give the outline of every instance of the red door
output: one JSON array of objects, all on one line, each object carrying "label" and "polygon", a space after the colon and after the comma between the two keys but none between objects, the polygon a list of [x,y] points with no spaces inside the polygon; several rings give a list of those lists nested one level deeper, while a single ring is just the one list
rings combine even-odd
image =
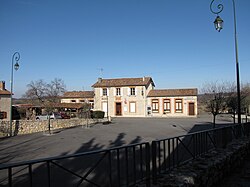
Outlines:
[{"label": "red door", "polygon": [[195,115],[195,107],[194,103],[189,103],[189,115]]},{"label": "red door", "polygon": [[116,103],[116,114],[117,116],[121,116],[122,114],[122,106],[120,102],[118,103]]}]

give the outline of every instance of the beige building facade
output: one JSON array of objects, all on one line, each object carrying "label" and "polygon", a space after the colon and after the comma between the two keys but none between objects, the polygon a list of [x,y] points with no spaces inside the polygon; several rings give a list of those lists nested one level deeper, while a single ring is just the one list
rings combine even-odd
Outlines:
[{"label": "beige building facade", "polygon": [[140,78],[131,78],[109,79],[103,79],[99,78],[97,82],[92,86],[94,89],[94,110],[100,110],[104,111],[106,116],[117,117],[121,116],[124,117],[197,117],[197,89],[168,89],[156,90],[154,89],[155,85],[151,77],[142,77]]},{"label": "beige building facade", "polygon": [[110,79],[103,79],[99,78],[97,82],[93,86],[95,95],[94,100],[94,110],[100,110],[104,111],[106,116],[110,116],[137,117],[143,117],[147,115],[146,107],[147,101],[147,95],[154,87],[154,83],[151,77],[143,77],[141,78],[132,78]]},{"label": "beige building facade", "polygon": [[91,109],[94,109],[94,92],[92,91],[68,91],[70,92],[65,92],[63,96],[61,98],[61,103],[69,103],[73,104],[76,103],[74,104],[85,103],[89,103],[91,107]]},{"label": "beige building facade", "polygon": [[147,103],[150,108],[149,114],[152,116],[159,117],[196,117],[198,112],[197,109],[197,89],[164,89],[160,90],[151,90],[147,97]]}]

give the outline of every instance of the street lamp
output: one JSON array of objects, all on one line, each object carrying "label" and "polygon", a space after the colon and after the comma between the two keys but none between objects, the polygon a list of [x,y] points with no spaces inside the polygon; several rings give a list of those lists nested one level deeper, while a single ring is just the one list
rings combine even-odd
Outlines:
[{"label": "street lamp", "polygon": [[[238,45],[237,38],[236,15],[235,6],[235,2],[236,1],[232,0],[233,6],[234,25],[234,35],[235,49],[236,67],[236,76],[237,92],[237,96],[238,120],[239,125],[241,122],[241,107],[240,84],[239,70],[238,53]],[[224,8],[222,4],[217,5],[217,9],[218,10],[214,11],[213,6],[214,0],[212,0],[211,4],[210,5],[210,9],[212,13],[217,14],[217,16],[214,22],[214,23],[216,30],[220,32],[220,31],[223,27],[223,21],[218,14],[223,11],[223,7]]]},{"label": "street lamp", "polygon": [[[16,71],[19,69],[19,65],[18,62],[20,58],[20,54],[17,52],[15,52],[12,57],[12,61],[11,72],[11,79],[10,83],[11,85],[11,89],[10,104],[10,136],[12,136],[12,103],[13,87],[13,67]],[[14,61],[16,62],[14,65]]]}]

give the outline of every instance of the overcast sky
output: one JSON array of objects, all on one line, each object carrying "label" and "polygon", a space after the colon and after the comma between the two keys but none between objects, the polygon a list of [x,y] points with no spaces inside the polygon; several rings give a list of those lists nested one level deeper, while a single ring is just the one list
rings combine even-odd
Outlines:
[{"label": "overcast sky", "polygon": [[[224,27],[220,33],[214,29],[213,22],[216,16],[210,12],[210,0],[195,0],[191,1],[183,0],[0,0],[0,80],[6,81],[6,87],[10,91],[10,80],[12,55],[17,51],[21,54],[20,69],[14,73],[14,97],[21,97],[27,89],[27,84],[40,79],[49,82],[55,78],[60,78],[64,80],[68,91],[77,90],[91,90],[98,77],[109,78],[138,77],[147,76],[152,77],[158,89],[179,88],[201,88],[204,83],[214,81],[235,81],[235,60],[232,1],[224,0],[224,10],[220,15],[224,22]],[[243,83],[250,82],[249,68],[250,60],[250,0],[236,0],[236,8],[239,50],[240,76]],[[100,68],[104,69],[101,74]]]}]

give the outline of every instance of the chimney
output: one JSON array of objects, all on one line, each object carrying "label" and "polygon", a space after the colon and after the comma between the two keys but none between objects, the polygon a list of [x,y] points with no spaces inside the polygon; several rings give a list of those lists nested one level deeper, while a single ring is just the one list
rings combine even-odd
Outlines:
[{"label": "chimney", "polygon": [[5,81],[0,81],[0,90],[5,90]]},{"label": "chimney", "polygon": [[145,80],[145,76],[143,76],[143,83]]},{"label": "chimney", "polygon": [[102,78],[98,78],[98,83],[101,83],[102,82]]}]

